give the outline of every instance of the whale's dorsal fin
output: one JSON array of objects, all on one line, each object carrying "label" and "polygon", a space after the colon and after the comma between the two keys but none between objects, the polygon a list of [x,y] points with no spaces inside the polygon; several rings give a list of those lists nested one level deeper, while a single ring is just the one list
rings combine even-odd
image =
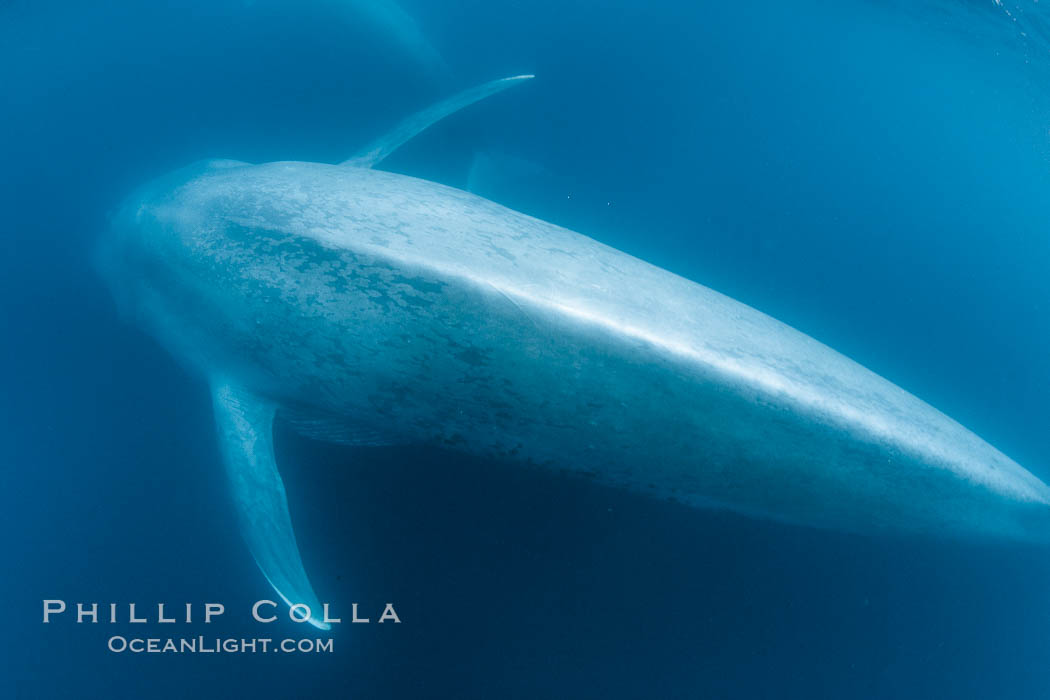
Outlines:
[{"label": "whale's dorsal fin", "polygon": [[276,466],[273,448],[273,421],[276,411],[275,405],[240,387],[222,382],[214,382],[212,388],[217,428],[242,534],[259,567],[278,595],[289,605],[302,604],[309,606],[311,612],[310,623],[321,629],[329,629],[329,625],[316,617],[322,609],[304,570],[293,530],[282,480]]},{"label": "whale's dorsal fin", "polygon": [[441,119],[486,97],[535,77],[531,75],[521,75],[496,80],[470,88],[412,115],[404,120],[393,129],[380,138],[371,143],[340,165],[370,168],[383,160],[410,139]]}]

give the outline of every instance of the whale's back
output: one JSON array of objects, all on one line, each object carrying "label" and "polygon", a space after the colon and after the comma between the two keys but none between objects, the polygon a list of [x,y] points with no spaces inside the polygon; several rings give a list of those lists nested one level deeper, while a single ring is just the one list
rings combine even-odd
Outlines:
[{"label": "whale's back", "polygon": [[[807,336],[739,302],[586,237],[458,190],[393,173],[307,163],[274,163],[257,166],[222,165],[192,177],[166,204],[194,220],[201,231],[226,227],[266,242],[253,252],[254,278],[290,289],[303,313],[324,316],[338,331],[333,347],[374,381],[360,385],[373,399],[352,409],[377,411],[401,397],[394,414],[422,435],[427,424],[446,424],[441,439],[487,446],[483,451],[526,457],[689,501],[714,503],[788,520],[860,529],[897,523],[1042,537],[1050,495],[1044,483],[966,429],[908,393]],[[443,397],[460,410],[436,410]],[[397,390],[380,389],[378,375]]]}]

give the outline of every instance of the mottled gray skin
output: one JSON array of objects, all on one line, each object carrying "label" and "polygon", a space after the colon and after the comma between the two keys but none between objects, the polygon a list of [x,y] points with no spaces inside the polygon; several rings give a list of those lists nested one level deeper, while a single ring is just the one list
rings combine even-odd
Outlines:
[{"label": "mottled gray skin", "polygon": [[111,279],[124,307],[179,357],[209,376],[242,385],[275,402],[306,431],[364,443],[430,443],[596,477],[604,482],[681,501],[803,524],[849,530],[991,535],[1043,541],[1050,532],[1050,489],[1037,478],[955,422],[899,388],[803,334],[723,295],[568,230],[512,211],[471,194],[406,176],[352,167],[293,162],[256,165],[217,160],[174,173],[135,194],[116,219],[105,250]]}]

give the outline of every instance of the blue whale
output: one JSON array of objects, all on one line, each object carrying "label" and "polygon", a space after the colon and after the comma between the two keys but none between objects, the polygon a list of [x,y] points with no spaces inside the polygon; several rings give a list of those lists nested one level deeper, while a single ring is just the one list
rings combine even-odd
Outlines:
[{"label": "blue whale", "polygon": [[819,342],[739,302],[577,233],[440,184],[374,169],[391,151],[445,115],[532,76],[518,76],[478,86],[416,114],[344,163],[207,161],[178,170],[141,188],[122,205],[100,245],[99,261],[120,308],[210,383],[221,448],[244,536],[262,572],[285,602],[320,609],[299,555],[272,443],[273,420],[279,417],[305,436],[352,445],[424,443],[591,476],[605,483],[683,502],[787,522],[857,532],[904,532],[1046,541],[1050,532],[1050,488],[1024,468],[939,411]]}]

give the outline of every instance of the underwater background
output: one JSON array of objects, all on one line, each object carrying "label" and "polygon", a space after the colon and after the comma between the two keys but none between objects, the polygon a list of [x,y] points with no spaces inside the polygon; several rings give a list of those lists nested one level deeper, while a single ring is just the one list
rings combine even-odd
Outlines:
[{"label": "underwater background", "polygon": [[[393,601],[402,625],[337,625],[333,654],[113,654],[105,649],[109,635],[323,637],[285,619],[261,629],[247,614],[253,601],[273,596],[238,534],[216,446],[207,386],[120,317],[91,264],[94,243],[122,197],[152,177],[201,158],[338,162],[406,115],[464,87],[511,74],[536,73],[536,80],[439,123],[387,160],[382,167],[472,190],[516,209],[574,229],[748,303],[844,353],[953,417],[1044,480],[1050,479],[1050,7],[1028,0],[662,2],[573,0],[412,0],[28,2],[0,2],[0,456],[0,525],[7,550],[1,575],[0,696],[22,698],[390,697],[523,698],[1050,698],[1050,548],[1002,543],[866,537],[783,526],[659,501],[578,480],[425,448],[333,448],[278,429],[277,446],[304,560],[318,594],[346,621],[352,601],[374,617]],[[190,626],[41,624],[41,599],[110,603],[226,603],[220,623]]]}]

